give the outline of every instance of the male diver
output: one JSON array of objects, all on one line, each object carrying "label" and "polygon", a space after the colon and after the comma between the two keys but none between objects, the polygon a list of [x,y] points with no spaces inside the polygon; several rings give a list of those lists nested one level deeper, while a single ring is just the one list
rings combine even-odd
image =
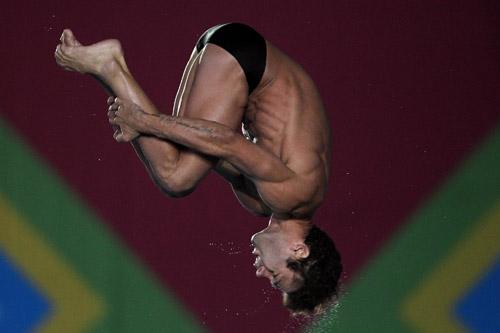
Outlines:
[{"label": "male diver", "polygon": [[171,116],[161,113],[149,99],[132,76],[126,64],[120,43],[116,40],[106,40],[84,47],[69,30],[64,30],[55,53],[57,63],[65,69],[90,74],[104,84],[111,96],[108,100],[108,117],[115,130],[114,137],[118,142],[130,142],[147,169],[154,182],[170,197],[184,196],[193,191],[200,180],[212,169],[228,181],[240,203],[248,210],[260,216],[270,216],[268,227],[251,236],[254,247],[256,276],[269,278],[273,286],[282,290],[284,305],[296,313],[317,313],[336,300],[339,280],[342,268],[339,254],[328,235],[312,223],[313,214],[323,200],[327,189],[330,168],[331,152],[329,123],[324,111],[322,101],[315,84],[303,68],[274,46],[251,27],[240,23],[228,23],[212,27],[200,37],[185,68],[175,100]]}]

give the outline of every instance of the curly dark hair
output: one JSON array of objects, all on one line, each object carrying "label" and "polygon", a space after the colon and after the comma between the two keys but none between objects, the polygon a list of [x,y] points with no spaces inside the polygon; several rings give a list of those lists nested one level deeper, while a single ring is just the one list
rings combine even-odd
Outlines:
[{"label": "curly dark hair", "polygon": [[342,270],[341,258],[331,238],[321,229],[313,225],[309,231],[305,239],[305,243],[309,248],[309,257],[299,260],[287,259],[287,267],[298,274],[300,280],[304,280],[302,286],[296,291],[289,293],[284,293],[283,303],[292,313],[309,315],[322,313],[331,304],[337,300],[339,280]]}]

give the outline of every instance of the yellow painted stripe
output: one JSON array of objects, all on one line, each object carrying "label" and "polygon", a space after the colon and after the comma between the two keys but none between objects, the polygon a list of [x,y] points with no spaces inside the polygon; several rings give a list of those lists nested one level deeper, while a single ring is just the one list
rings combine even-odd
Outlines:
[{"label": "yellow painted stripe", "polygon": [[70,266],[55,249],[50,246],[43,238],[14,208],[0,192],[0,223],[1,227],[0,238],[0,246],[5,250],[7,254],[23,272],[27,278],[30,278],[51,302],[53,307],[52,315],[45,319],[37,329],[38,332],[48,333],[75,332],[81,332],[85,331],[104,316],[105,308],[104,301],[74,272]]},{"label": "yellow painted stripe", "polygon": [[437,333],[447,332],[445,333],[463,332],[467,331],[452,314],[455,304],[492,264],[500,253],[500,201],[495,208],[482,220],[475,224],[475,228],[465,236],[427,278],[423,281],[421,285],[406,298],[402,305],[402,318],[419,332]]}]

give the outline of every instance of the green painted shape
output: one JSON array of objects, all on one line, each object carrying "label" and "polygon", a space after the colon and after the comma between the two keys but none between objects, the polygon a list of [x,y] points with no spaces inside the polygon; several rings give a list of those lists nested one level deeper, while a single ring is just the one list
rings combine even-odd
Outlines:
[{"label": "green painted shape", "polygon": [[418,286],[419,282],[439,264],[452,246],[468,232],[478,220],[492,208],[500,197],[500,126],[491,136],[428,201],[425,205],[412,216],[382,249],[378,255],[364,267],[352,282],[335,313],[328,315],[306,330],[316,332],[354,333],[379,332],[389,333],[394,332],[413,332],[413,329],[400,320],[400,306],[410,291]]},{"label": "green painted shape", "polygon": [[106,227],[71,189],[14,133],[0,117],[0,154],[2,161],[0,165],[0,192],[4,194],[39,232],[41,237],[46,239],[96,293],[102,297],[106,304],[106,314],[102,321],[92,328],[91,332],[199,332],[203,331],[194,318],[185,311],[182,306],[148,271],[140,262]]}]

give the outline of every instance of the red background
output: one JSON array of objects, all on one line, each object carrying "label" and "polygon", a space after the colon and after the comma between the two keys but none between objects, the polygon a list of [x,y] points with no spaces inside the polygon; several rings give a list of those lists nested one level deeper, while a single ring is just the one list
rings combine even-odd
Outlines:
[{"label": "red background", "polygon": [[119,38],[122,42],[130,68],[147,93],[164,112],[169,113],[185,63],[199,35],[208,28],[218,23],[238,21],[250,24],[274,44],[304,66],[318,86],[330,117],[333,131],[333,174],[329,195],[317,214],[316,222],[333,235],[344,258],[347,283],[390,236],[498,122],[499,74],[499,11],[496,2],[416,1],[412,2],[330,1],[244,2],[232,1],[202,2],[107,2],[91,0],[77,3],[53,1],[17,2],[2,6],[0,112],[117,234],[132,250],[208,329],[217,332],[289,331],[297,327],[280,304],[280,296],[268,286],[268,281],[255,278],[249,244],[250,235],[265,226],[268,221],[252,216],[241,208],[224,182],[212,175],[189,197],[178,200],[165,198],[154,186],[130,147],[113,141],[106,115],[106,96],[91,78],[65,72],[56,66],[53,53],[62,29],[69,26],[84,44],[107,38]]}]

